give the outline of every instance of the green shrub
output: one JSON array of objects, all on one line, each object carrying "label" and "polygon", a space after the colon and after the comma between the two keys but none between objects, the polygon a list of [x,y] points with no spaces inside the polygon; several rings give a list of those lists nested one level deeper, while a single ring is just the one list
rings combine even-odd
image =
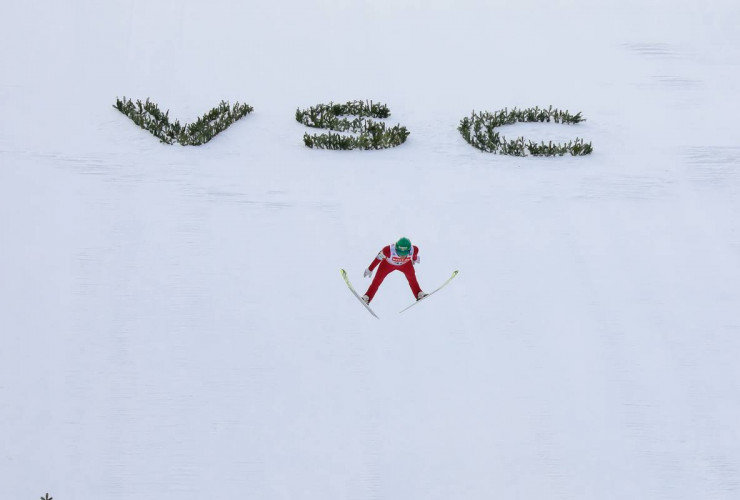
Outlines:
[{"label": "green shrub", "polygon": [[522,137],[512,140],[508,140],[494,129],[503,125],[509,125],[519,122],[550,122],[566,124],[575,124],[585,121],[580,112],[573,116],[567,111],[550,108],[542,109],[538,107],[520,110],[515,108],[510,111],[506,108],[493,113],[485,112],[477,113],[473,110],[471,117],[462,119],[458,129],[466,142],[483,151],[507,155],[520,156],[561,156],[567,153],[576,156],[591,154],[594,150],[591,143],[585,143],[583,139],[578,138],[565,144],[553,143],[527,141]]},{"label": "green shrub", "polygon": [[135,103],[125,97],[121,100],[117,98],[114,107],[127,116],[138,126],[150,132],[164,143],[169,144],[178,143],[182,145],[201,145],[207,143],[214,137],[235,122],[253,111],[252,106],[236,103],[231,107],[228,102],[224,101],[191,124],[181,125],[177,120],[171,123],[168,115],[169,111],[162,113],[156,104],[147,99],[143,104],[139,99]]},{"label": "green shrub", "polygon": [[[372,120],[367,118],[383,119],[390,117],[390,111],[386,105],[369,101],[353,101],[343,104],[337,104],[333,103],[317,105],[306,110],[296,109],[296,120],[306,126],[331,130],[336,133],[312,134],[304,133],[304,144],[310,148],[341,150],[362,149],[367,150],[392,148],[404,143],[410,133],[405,127],[398,125],[387,127],[385,123]],[[352,132],[360,135],[343,135],[342,132]],[[355,118],[342,118],[345,116],[355,116]]]}]

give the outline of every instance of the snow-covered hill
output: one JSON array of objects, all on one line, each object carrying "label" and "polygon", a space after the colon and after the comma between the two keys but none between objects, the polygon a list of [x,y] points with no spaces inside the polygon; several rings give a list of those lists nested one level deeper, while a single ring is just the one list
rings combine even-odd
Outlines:
[{"label": "snow-covered hill", "polygon": [[[327,0],[272,2],[129,0],[111,2],[34,0],[4,4],[0,25],[0,323],[0,499],[25,500],[50,492],[56,500],[337,499],[736,499],[740,494],[740,148],[736,117],[740,114],[740,9],[735,2],[539,1],[342,2]],[[399,149],[373,152],[313,151],[302,145],[303,126],[294,121],[295,108],[356,99],[383,101],[412,135]],[[585,115],[582,125],[514,125],[502,132],[546,141],[583,137],[595,146],[591,157],[542,159],[487,155],[465,144],[455,127],[471,111],[550,105]],[[222,100],[248,102],[256,110],[202,147],[164,146],[111,106],[121,96],[153,100],[183,122],[192,121]],[[361,274],[381,247],[404,235],[421,248],[420,283],[431,290],[458,268],[461,274],[447,289],[400,316],[396,312],[414,300],[401,274],[390,275],[372,304],[382,321],[372,318],[348,292],[338,272],[343,267],[361,292],[368,284]]]}]

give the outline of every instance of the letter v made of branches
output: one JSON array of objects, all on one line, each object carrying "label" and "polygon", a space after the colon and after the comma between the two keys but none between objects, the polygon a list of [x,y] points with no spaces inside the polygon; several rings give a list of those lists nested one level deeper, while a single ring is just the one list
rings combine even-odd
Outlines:
[{"label": "letter v made of branches", "polygon": [[168,144],[178,143],[182,145],[201,145],[207,143],[214,137],[235,122],[253,111],[253,107],[236,102],[232,107],[227,101],[221,101],[219,105],[205,114],[193,123],[183,125],[177,120],[170,122],[169,111],[163,113],[156,104],[147,98],[143,104],[140,99],[135,102],[123,96],[123,99],[116,99],[116,103],[113,107],[130,118],[136,125],[150,132],[162,142]]}]

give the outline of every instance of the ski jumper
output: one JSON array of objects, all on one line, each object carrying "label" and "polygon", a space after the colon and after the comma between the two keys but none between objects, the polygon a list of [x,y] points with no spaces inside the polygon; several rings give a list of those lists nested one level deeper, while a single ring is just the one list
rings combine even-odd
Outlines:
[{"label": "ski jumper", "polygon": [[401,256],[396,253],[395,243],[384,247],[370,265],[368,269],[372,271],[378,266],[378,270],[365,294],[369,297],[368,302],[372,300],[379,287],[387,275],[392,272],[398,270],[404,273],[407,279],[415,298],[417,297],[421,289],[416,277],[414,265],[419,263],[419,248],[413,245],[408,256]]}]

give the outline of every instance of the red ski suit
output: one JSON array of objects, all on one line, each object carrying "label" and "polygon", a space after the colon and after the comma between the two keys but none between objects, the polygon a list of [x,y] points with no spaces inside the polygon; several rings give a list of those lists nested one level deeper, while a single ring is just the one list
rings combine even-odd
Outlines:
[{"label": "red ski suit", "polygon": [[368,302],[372,300],[379,287],[387,275],[392,272],[398,270],[404,273],[407,279],[415,298],[417,298],[421,288],[416,277],[414,265],[419,263],[419,250],[417,246],[412,246],[411,252],[406,256],[399,256],[395,251],[395,245],[393,244],[384,247],[372,262],[368,268],[371,272],[378,266],[378,270],[365,294],[370,298]]}]

